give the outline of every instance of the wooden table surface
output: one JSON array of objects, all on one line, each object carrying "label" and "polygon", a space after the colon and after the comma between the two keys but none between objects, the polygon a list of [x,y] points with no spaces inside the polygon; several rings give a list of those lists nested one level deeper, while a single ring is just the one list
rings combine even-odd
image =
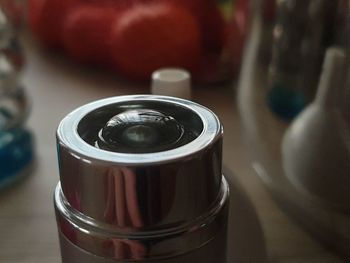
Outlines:
[{"label": "wooden table surface", "polygon": [[[33,103],[28,125],[35,135],[37,158],[35,170],[22,181],[0,192],[0,262],[20,263],[60,263],[58,239],[53,207],[53,190],[59,179],[55,148],[55,131],[59,122],[67,113],[85,103],[109,96],[150,92],[147,88],[139,85],[123,83],[110,73],[97,72],[84,68],[65,59],[42,51],[30,37],[24,37],[24,43],[27,59],[27,66],[23,73],[23,82]],[[194,91],[194,100],[210,108],[220,116],[225,128],[224,153],[224,163],[229,171],[233,171],[234,176],[228,171],[228,176],[232,186],[232,198],[230,223],[229,262],[248,263],[252,262],[313,263],[337,263],[344,262],[327,250],[290,219],[279,209],[250,166],[249,159],[243,138],[239,117],[235,104],[233,88],[211,88],[209,89],[198,89]],[[265,260],[265,253],[268,253],[269,261]]]}]

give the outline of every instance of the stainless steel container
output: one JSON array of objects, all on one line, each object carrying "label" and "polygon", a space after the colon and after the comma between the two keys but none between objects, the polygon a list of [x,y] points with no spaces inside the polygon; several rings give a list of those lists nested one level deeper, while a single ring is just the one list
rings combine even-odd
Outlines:
[{"label": "stainless steel container", "polygon": [[74,111],[64,118],[58,127],[57,136],[58,159],[60,172],[60,182],[57,186],[54,199],[61,247],[62,263],[72,263],[133,262],[137,261],[158,262],[212,262],[221,263],[226,262],[226,233],[229,191],[221,170],[222,141],[223,131],[218,118],[208,109],[190,101],[164,96],[137,95],[115,97],[97,101],[83,106]]}]

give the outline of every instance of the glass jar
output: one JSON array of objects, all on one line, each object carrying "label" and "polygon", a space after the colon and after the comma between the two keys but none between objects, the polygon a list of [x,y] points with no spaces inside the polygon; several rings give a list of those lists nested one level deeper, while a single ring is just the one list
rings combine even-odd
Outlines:
[{"label": "glass jar", "polygon": [[[344,255],[350,257],[349,191],[350,153],[350,116],[348,78],[349,62],[349,14],[350,2],[346,0],[309,0],[305,1],[285,0],[277,0],[267,9],[269,1],[256,1],[257,7],[254,11],[251,31],[244,56],[239,87],[238,102],[248,144],[251,149],[252,165],[258,175],[266,185],[282,208],[301,223],[304,227],[321,240],[328,244]],[[276,14],[272,17],[266,16],[267,13]]]},{"label": "glass jar", "polygon": [[7,16],[0,7],[0,99],[0,188],[6,186],[27,174],[33,159],[33,142],[31,133],[24,127],[24,123],[27,117],[29,109],[28,100],[23,88],[19,83],[19,70],[21,69],[23,61],[23,56],[20,49],[15,48],[14,43],[18,44],[15,32]]}]

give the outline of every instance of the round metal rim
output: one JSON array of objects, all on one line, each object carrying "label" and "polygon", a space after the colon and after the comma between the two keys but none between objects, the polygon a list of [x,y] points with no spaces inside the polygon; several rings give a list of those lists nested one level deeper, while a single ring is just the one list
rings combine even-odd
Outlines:
[{"label": "round metal rim", "polygon": [[[57,130],[57,136],[60,146],[67,148],[73,154],[82,161],[90,163],[90,160],[137,166],[148,164],[155,164],[178,160],[194,154],[203,150],[216,141],[222,134],[222,127],[216,115],[208,109],[194,102],[172,97],[165,96],[145,95],[128,95],[126,96],[118,96],[100,100],[84,105],[67,115],[61,122]],[[133,154],[112,152],[99,149],[85,142],[78,134],[78,125],[82,119],[89,113],[103,106],[128,101],[143,101],[145,100],[172,103],[195,112],[201,118],[203,125],[203,131],[196,139],[189,143],[180,147],[171,150],[153,153]]]}]

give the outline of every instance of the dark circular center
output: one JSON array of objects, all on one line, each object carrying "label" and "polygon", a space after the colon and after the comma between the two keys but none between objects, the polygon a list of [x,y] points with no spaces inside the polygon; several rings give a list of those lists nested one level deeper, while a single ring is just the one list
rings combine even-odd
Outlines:
[{"label": "dark circular center", "polygon": [[168,116],[159,111],[144,109],[134,109],[125,111],[117,115],[113,116],[99,132],[95,146],[102,149],[115,152],[138,153],[144,153],[168,150],[174,147],[182,138],[184,134],[184,127],[179,123],[172,116]]}]

